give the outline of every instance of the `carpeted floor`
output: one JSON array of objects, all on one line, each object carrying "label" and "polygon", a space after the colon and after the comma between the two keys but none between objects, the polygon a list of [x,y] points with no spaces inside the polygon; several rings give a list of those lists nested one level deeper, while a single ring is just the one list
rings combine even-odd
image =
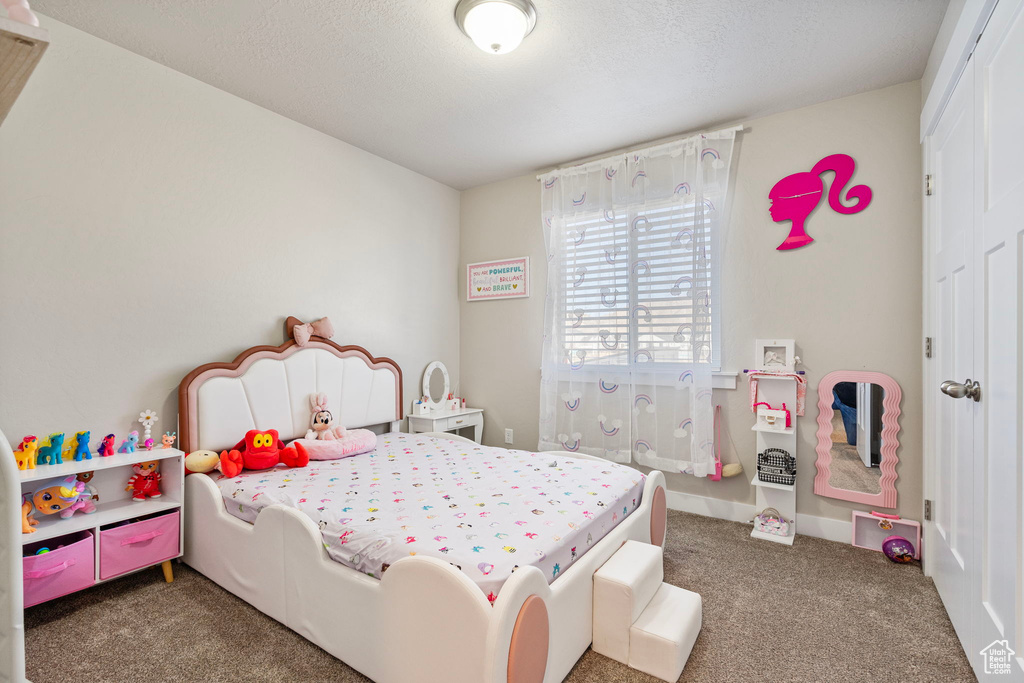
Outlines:
[{"label": "carpeted floor", "polygon": [[832,459],[830,467],[831,475],[829,479],[830,485],[836,488],[872,494],[881,493],[880,481],[881,473],[879,467],[865,467],[856,446],[851,445],[847,440],[844,426],[841,415],[836,410],[833,420],[833,432],[831,437],[833,444],[831,450]]},{"label": "carpeted floor", "polygon": [[[916,565],[893,565],[880,553],[799,535],[793,547],[751,539],[747,525],[670,511],[665,560],[666,581],[699,592],[704,599],[703,629],[680,680],[709,682],[762,681],[975,681],[933,585]],[[176,582],[166,585],[158,568],[25,610],[28,676],[35,683],[78,681],[319,681],[361,682],[369,680],[182,564],[176,564]],[[588,650],[566,680],[570,682],[650,683],[657,680]]]}]

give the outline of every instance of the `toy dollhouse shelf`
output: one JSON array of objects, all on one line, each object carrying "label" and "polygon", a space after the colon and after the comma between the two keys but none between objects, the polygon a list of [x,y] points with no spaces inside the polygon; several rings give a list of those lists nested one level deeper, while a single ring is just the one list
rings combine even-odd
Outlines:
[{"label": "toy dollhouse shelf", "polygon": [[105,469],[128,466],[144,461],[183,457],[185,453],[180,450],[172,448],[157,448],[151,451],[140,449],[131,454],[116,453],[111,456],[99,456],[94,452],[91,459],[77,461],[66,459],[62,464],[54,465],[38,465],[33,469],[19,470],[20,482],[47,480],[90,471],[100,471]]}]

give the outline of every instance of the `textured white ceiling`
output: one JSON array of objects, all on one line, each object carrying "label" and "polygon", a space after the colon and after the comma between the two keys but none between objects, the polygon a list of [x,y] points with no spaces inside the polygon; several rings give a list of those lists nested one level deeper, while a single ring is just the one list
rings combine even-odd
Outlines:
[{"label": "textured white ceiling", "polygon": [[538,27],[513,54],[486,55],[461,33],[453,20],[454,0],[32,0],[33,7],[47,15],[459,189],[470,187],[645,141],[794,108],[919,78],[949,0],[536,0]]}]

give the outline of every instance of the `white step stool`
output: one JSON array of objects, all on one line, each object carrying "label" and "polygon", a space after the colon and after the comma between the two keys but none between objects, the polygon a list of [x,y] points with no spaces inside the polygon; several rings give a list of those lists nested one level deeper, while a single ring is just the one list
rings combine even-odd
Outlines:
[{"label": "white step stool", "polygon": [[593,650],[631,667],[667,681],[675,682],[679,678],[701,628],[702,602],[700,595],[663,582],[663,550],[658,546],[628,540],[594,575]]}]

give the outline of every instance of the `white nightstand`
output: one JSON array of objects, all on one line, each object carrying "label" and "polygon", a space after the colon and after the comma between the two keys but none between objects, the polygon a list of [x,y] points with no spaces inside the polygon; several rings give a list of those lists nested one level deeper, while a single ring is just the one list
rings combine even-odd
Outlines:
[{"label": "white nightstand", "polygon": [[409,433],[438,432],[454,432],[466,428],[473,428],[472,439],[479,444],[482,440],[483,416],[483,409],[477,409],[467,408],[454,410],[438,410],[426,415],[408,415]]}]

